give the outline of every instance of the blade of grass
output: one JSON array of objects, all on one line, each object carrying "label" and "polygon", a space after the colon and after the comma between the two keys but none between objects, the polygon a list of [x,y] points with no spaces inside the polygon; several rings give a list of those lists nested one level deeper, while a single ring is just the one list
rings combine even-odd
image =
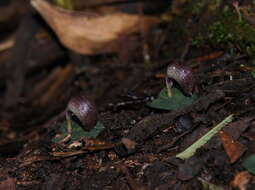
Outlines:
[{"label": "blade of grass", "polygon": [[209,131],[203,136],[194,143],[192,145],[182,152],[176,155],[176,157],[181,159],[184,160],[189,158],[193,156],[198,148],[202,147],[205,144],[216,134],[225,126],[233,120],[233,114],[232,114],[227,117],[221,122]]},{"label": "blade of grass", "polygon": [[211,183],[201,178],[198,178],[198,179],[201,183],[203,187],[204,190],[223,190],[225,189],[221,187]]}]

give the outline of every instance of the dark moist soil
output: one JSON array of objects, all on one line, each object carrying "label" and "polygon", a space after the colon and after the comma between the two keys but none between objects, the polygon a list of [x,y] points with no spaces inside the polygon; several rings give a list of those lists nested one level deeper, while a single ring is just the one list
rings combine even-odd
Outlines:
[{"label": "dark moist soil", "polygon": [[[126,62],[115,55],[83,56],[76,55],[63,48],[49,30],[42,27],[46,24],[39,18],[36,24],[30,20],[31,14],[26,17],[21,17],[23,22],[18,29],[21,43],[0,53],[0,83],[1,95],[0,142],[0,189],[14,189],[23,190],[32,189],[99,190],[103,189],[124,190],[148,190],[156,189],[161,190],[178,189],[185,190],[204,189],[201,183],[201,179],[226,189],[232,189],[231,182],[238,173],[245,170],[242,165],[245,158],[253,153],[255,146],[254,129],[255,81],[251,74],[249,65],[250,57],[241,51],[231,52],[227,49],[204,45],[200,47],[191,45],[189,41],[175,31],[175,25],[163,24],[160,29],[161,44],[150,41],[150,53],[152,57],[150,63],[144,63],[142,53],[127,55],[133,57]],[[106,127],[92,144],[80,150],[70,150],[51,141],[58,130],[58,124],[64,120],[65,108],[70,98],[80,94],[84,94],[95,102],[99,111],[99,119]],[[191,66],[197,81],[196,92],[199,96],[198,101],[188,106],[175,111],[164,111],[151,108],[147,106],[148,102],[157,97],[158,93],[165,87],[165,73],[168,65],[177,61],[182,61]],[[185,161],[177,159],[175,155],[183,151],[200,137],[230,114],[234,114],[234,121],[226,127],[225,132],[232,137],[235,142],[242,145],[243,153],[232,163],[218,135],[214,136],[208,143],[198,150],[194,156]],[[1,35],[10,33],[17,28],[11,25],[5,29],[1,26]],[[131,145],[135,142],[135,147],[126,147],[121,143],[124,137],[131,141]],[[255,189],[255,182],[251,180],[246,189]],[[25,31],[29,31],[31,35],[21,35]],[[41,37],[35,37],[35,33],[41,33]]]}]

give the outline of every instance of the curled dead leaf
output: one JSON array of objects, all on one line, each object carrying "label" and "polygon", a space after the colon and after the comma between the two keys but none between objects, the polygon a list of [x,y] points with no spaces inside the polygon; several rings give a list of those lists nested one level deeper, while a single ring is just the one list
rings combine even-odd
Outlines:
[{"label": "curled dead leaf", "polygon": [[94,54],[118,52],[123,38],[126,39],[125,37],[135,33],[144,33],[148,31],[150,27],[160,22],[160,18],[153,16],[148,16],[141,14],[130,14],[111,10],[98,12],[91,10],[87,10],[84,12],[73,11],[67,10],[57,7],[45,0],[31,0],[31,3],[36,10],[40,13],[53,30],[54,30],[62,44],[68,48],[80,54]]},{"label": "curled dead leaf", "polygon": [[230,159],[230,163],[232,164],[236,162],[244,153],[246,151],[246,147],[242,144],[237,141],[234,140],[227,132],[221,131],[220,130],[219,134],[221,141],[227,154]]},{"label": "curled dead leaf", "polygon": [[250,182],[254,177],[246,171],[243,171],[241,172],[236,175],[231,183],[232,186],[241,190],[246,190],[248,185]]}]

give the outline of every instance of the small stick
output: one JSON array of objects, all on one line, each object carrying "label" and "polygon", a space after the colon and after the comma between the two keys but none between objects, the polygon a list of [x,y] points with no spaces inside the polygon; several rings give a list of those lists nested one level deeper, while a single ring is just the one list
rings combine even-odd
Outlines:
[{"label": "small stick", "polygon": [[157,153],[159,153],[167,150],[173,146],[174,146],[176,142],[184,136],[190,133],[192,131],[190,130],[188,131],[187,131],[174,138],[171,143],[167,144],[162,146],[157,149]]}]

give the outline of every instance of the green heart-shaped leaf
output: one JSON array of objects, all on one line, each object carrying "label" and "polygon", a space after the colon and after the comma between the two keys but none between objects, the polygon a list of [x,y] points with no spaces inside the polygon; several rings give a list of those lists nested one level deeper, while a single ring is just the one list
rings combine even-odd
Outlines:
[{"label": "green heart-shaped leaf", "polygon": [[183,107],[191,104],[195,102],[196,99],[197,101],[197,97],[196,95],[190,96],[192,97],[186,96],[184,96],[182,92],[178,89],[176,88],[172,88],[172,95],[170,98],[168,95],[167,90],[165,87],[160,93],[157,99],[156,99],[151,102],[147,105],[153,108],[165,110],[176,110]]},{"label": "green heart-shaped leaf", "polygon": [[245,169],[250,172],[250,173],[255,174],[255,154],[252,154],[252,155],[245,159],[243,163],[242,164]]},{"label": "green heart-shaped leaf", "polygon": [[255,78],[255,70],[252,70],[251,73],[252,77]]},{"label": "green heart-shaped leaf", "polygon": [[[71,140],[67,143],[69,144],[73,143],[73,142],[78,140],[84,137],[95,138],[98,136],[105,127],[104,126],[101,122],[97,122],[96,126],[91,130],[88,132],[84,131],[82,127],[81,127],[77,124],[78,123],[72,122],[72,133]],[[58,138],[54,138],[53,137],[52,142],[57,143],[61,140],[66,136],[67,136],[67,122],[65,121],[61,123],[60,124],[60,130],[61,134]]]}]

